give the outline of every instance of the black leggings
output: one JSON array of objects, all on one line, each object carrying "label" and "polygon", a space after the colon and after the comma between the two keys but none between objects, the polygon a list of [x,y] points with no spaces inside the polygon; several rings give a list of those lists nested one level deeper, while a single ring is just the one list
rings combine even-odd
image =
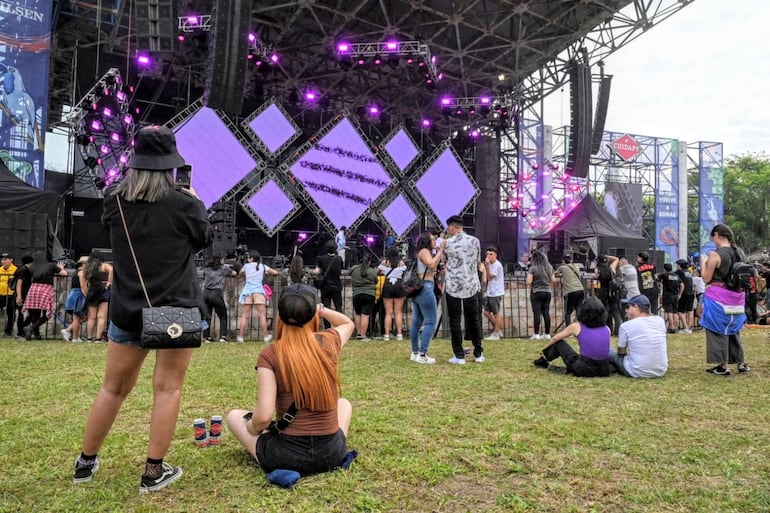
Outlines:
[{"label": "black leggings", "polygon": [[[30,335],[34,335],[36,338],[40,338],[40,327],[47,322],[47,318],[46,311],[39,309],[30,309],[26,318],[23,322],[23,327],[31,326]],[[31,337],[27,337],[28,339]]]},{"label": "black leggings", "polygon": [[542,317],[546,334],[550,334],[551,325],[550,312],[551,292],[532,292],[530,297],[534,318],[534,334],[540,334],[540,321]]},{"label": "black leggings", "polygon": [[218,316],[220,323],[220,337],[227,338],[228,334],[228,314],[223,295],[222,289],[204,289],[203,295],[206,308],[206,320],[209,325],[204,331],[204,338],[210,338],[211,320],[214,312]]}]

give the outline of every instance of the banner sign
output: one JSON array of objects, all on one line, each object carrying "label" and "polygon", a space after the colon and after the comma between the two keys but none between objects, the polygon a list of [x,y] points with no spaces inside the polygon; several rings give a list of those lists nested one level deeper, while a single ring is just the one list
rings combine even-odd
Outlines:
[{"label": "banner sign", "polygon": [[663,251],[671,257],[667,261],[675,261],[679,258],[678,254],[679,238],[679,171],[679,141],[670,141],[659,146],[660,154],[666,156],[662,159],[660,169],[656,170],[657,179],[655,201],[655,245],[656,249]]},{"label": "banner sign", "polygon": [[699,204],[700,217],[699,222],[699,248],[703,248],[710,243],[709,233],[716,224],[723,222],[724,216],[724,181],[723,148],[721,143],[700,142],[698,150],[699,154],[699,189],[700,193]]},{"label": "banner sign", "polygon": [[44,138],[47,122],[48,81],[50,56],[51,0],[0,0],[0,157],[12,172],[23,181],[40,189],[44,189]]}]

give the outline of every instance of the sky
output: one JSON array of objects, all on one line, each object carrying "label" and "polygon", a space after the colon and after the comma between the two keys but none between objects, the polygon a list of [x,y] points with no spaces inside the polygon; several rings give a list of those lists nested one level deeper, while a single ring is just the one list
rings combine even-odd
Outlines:
[{"label": "sky", "polygon": [[[605,73],[613,75],[609,106],[605,130],[665,138],[675,138],[689,143],[700,141],[723,143],[725,156],[764,152],[770,155],[770,61],[767,56],[767,34],[770,17],[770,0],[695,0],[678,12],[605,59]],[[563,92],[555,92],[545,100],[545,122],[555,127],[569,125],[569,90],[565,87]]]}]

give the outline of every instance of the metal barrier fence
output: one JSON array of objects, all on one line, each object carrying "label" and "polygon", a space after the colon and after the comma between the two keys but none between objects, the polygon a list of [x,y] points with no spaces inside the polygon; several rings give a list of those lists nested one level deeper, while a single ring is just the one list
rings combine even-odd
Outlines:
[{"label": "metal barrier fence", "polygon": [[[504,319],[503,338],[520,338],[529,337],[533,332],[533,318],[528,291],[525,282],[527,276],[523,273],[516,273],[505,277],[505,294],[502,304]],[[55,277],[56,305],[56,315],[41,327],[41,336],[46,339],[60,338],[59,332],[64,326],[63,321],[68,323],[72,320],[62,309],[69,290],[70,277]],[[223,292],[228,311],[228,324],[226,331],[228,340],[236,340],[242,306],[238,302],[238,296],[243,286],[244,276],[228,278]],[[551,319],[551,334],[563,328],[564,302],[559,285],[553,291],[550,309]],[[287,281],[285,274],[269,278],[265,281],[273,288],[273,300],[267,305],[267,320],[270,332],[274,314],[274,306],[282,287]],[[442,338],[449,338],[449,322],[442,313],[446,311],[444,298],[439,303],[436,336]],[[344,312],[352,318],[353,314],[350,278],[342,275],[343,288],[342,295]],[[261,340],[260,328],[255,309],[252,309],[247,331],[243,336],[247,340]],[[381,315],[375,312],[370,319],[370,337],[374,338],[382,336],[380,319]],[[404,305],[403,320],[403,335],[408,338],[411,321],[411,301],[406,301]],[[213,313],[211,323],[212,338],[217,339],[222,332],[217,316]],[[583,280],[587,295],[593,294],[591,275],[584,275]],[[485,335],[492,331],[492,327],[487,319],[482,316],[482,330]],[[86,327],[83,322],[82,333],[84,338]],[[4,317],[0,322],[5,323]]]}]

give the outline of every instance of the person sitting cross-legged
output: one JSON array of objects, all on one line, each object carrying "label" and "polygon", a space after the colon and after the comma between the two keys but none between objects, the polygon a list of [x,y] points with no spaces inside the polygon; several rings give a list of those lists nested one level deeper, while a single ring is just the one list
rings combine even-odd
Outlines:
[{"label": "person sitting cross-legged", "polygon": [[651,303],[648,297],[644,295],[638,295],[622,301],[626,309],[627,321],[620,325],[617,351],[612,351],[610,357],[611,363],[619,374],[634,378],[652,378],[665,376],[668,366],[666,330],[665,322],[661,316],[651,315]]},{"label": "person sitting cross-legged", "polygon": [[[606,325],[606,312],[601,300],[595,297],[589,297],[584,300],[577,309],[577,321],[569,325],[551,338],[550,343],[543,349],[540,357],[533,362],[536,366],[546,368],[555,372],[572,374],[578,377],[606,377],[610,375],[610,366],[609,362],[611,334],[609,329]],[[564,339],[574,335],[578,339],[579,355]],[[552,365],[549,363],[559,357],[564,361],[566,368]]]}]

